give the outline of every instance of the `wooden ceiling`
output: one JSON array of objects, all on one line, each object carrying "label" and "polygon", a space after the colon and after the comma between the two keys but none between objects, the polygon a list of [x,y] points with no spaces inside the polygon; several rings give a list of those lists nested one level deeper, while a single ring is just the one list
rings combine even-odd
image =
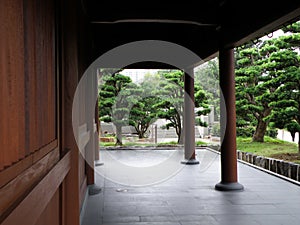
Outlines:
[{"label": "wooden ceiling", "polygon": [[189,49],[195,53],[202,59],[207,60],[217,55],[219,46],[234,47],[262,36],[298,19],[300,15],[300,1],[290,0],[285,0],[279,4],[275,1],[261,0],[244,1],[232,0],[181,1],[178,3],[168,3],[165,1],[141,1],[137,4],[129,1],[119,2],[112,1],[82,0],[82,6],[87,15],[92,28],[94,44],[95,55],[100,55],[113,48],[133,41],[146,40],[162,40],[172,42],[183,46]]}]

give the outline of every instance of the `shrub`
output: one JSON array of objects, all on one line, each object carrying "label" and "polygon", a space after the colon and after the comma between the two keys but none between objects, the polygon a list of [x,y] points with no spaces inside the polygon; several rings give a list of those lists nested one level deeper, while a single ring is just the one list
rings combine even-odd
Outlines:
[{"label": "shrub", "polygon": [[266,133],[266,135],[273,138],[277,138],[278,132],[278,130],[273,128],[269,128]]},{"label": "shrub", "polygon": [[254,133],[255,129],[256,128],[252,127],[248,126],[250,127],[237,127],[237,128],[236,132],[238,137],[252,137]]}]

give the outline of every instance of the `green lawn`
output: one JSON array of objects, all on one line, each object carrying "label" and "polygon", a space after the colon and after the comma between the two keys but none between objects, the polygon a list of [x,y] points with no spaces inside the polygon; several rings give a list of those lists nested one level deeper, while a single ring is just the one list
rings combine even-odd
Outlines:
[{"label": "green lawn", "polygon": [[238,137],[237,140],[237,149],[246,152],[253,153],[260,156],[270,157],[300,163],[300,158],[298,154],[298,148],[297,144],[275,139],[269,137],[265,137],[265,142],[263,143],[252,142],[251,138],[242,138]]},{"label": "green lawn", "polygon": [[[300,157],[298,154],[298,148],[297,144],[275,139],[269,137],[265,137],[265,142],[263,143],[252,142],[252,138],[243,138],[237,137],[237,149],[242,151],[256,154],[256,155],[268,157],[280,159],[287,161],[291,161],[293,162],[300,163]],[[124,146],[161,146],[159,147],[168,146],[175,146],[178,144],[173,141],[169,142],[154,144],[149,143],[129,142],[124,142]],[[115,146],[115,142],[100,142],[100,146],[102,147]],[[202,146],[208,144],[204,142],[198,141],[195,146]]]}]

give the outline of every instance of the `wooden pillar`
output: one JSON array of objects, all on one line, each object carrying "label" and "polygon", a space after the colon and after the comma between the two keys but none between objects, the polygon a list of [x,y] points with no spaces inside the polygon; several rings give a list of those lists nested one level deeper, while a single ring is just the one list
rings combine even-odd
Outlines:
[{"label": "wooden pillar", "polygon": [[236,120],[235,97],[235,84],[234,61],[234,53],[233,49],[220,49],[219,54],[220,83],[221,90],[225,99],[221,99],[221,154],[221,182],[214,187],[218,190],[225,191],[242,190],[243,186],[238,183],[237,170],[236,142]]},{"label": "wooden pillar", "polygon": [[94,118],[94,103],[96,102],[92,102],[91,99],[93,99],[94,91],[94,83],[95,83],[93,74],[88,74],[88,76],[86,76],[86,86],[84,104],[86,108],[85,113],[85,121],[87,125],[87,129],[89,133],[90,138],[85,148],[85,162],[86,166],[87,184],[92,186],[95,182],[94,169],[95,155],[94,128],[94,120],[91,118]]},{"label": "wooden pillar", "polygon": [[195,114],[194,109],[195,111],[194,92],[194,71],[192,67],[190,68],[185,70],[184,77],[184,92],[185,90],[184,97],[184,127],[183,125],[184,133],[184,160],[180,163],[191,165],[195,164],[199,164],[199,160],[196,160],[195,147]]},{"label": "wooden pillar", "polygon": [[[76,4],[70,0],[65,0],[60,2],[60,36],[61,36],[59,45],[61,49],[58,56],[61,62],[60,82],[61,104],[60,111],[61,109],[61,147],[62,155],[66,154],[69,150],[71,153],[71,167],[69,172],[62,184],[62,211],[61,215],[62,219],[62,224],[67,225],[80,225],[80,199],[79,164],[79,150],[74,135],[79,135],[73,133],[72,118],[72,107],[74,95],[78,82],[78,56],[77,21],[77,11]],[[76,124],[77,128],[80,124]]]}]

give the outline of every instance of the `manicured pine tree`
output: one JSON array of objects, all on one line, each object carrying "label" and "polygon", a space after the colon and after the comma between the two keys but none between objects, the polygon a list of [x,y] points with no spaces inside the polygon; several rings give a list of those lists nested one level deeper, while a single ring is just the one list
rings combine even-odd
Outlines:
[{"label": "manicured pine tree", "polygon": [[[158,113],[158,117],[165,119],[169,122],[165,126],[166,130],[172,127],[176,129],[175,130],[177,135],[177,142],[181,144],[183,143],[183,114],[184,92],[183,88],[184,86],[184,72],[177,70],[171,71],[162,71],[161,74],[162,78],[160,84],[160,91],[156,94],[160,97],[160,101],[154,106],[159,109]],[[208,107],[206,93],[202,90],[200,86],[195,85],[195,107],[201,108],[196,113],[198,116],[205,115],[210,112],[209,105]],[[196,121],[200,125],[207,125],[198,118]]]},{"label": "manicured pine tree", "polygon": [[[287,34],[285,35],[273,40],[274,45],[278,47],[279,51],[275,54],[272,55],[272,60],[278,62],[276,66],[276,73],[281,74],[281,84],[280,88],[276,92],[276,100],[270,104],[274,109],[272,115],[270,116],[273,126],[281,129],[285,128],[290,132],[294,142],[296,132],[300,132],[300,62],[300,56],[299,52],[300,48],[300,22],[297,22],[282,29]],[[300,141],[298,144],[299,153],[300,155]]]},{"label": "manicured pine tree", "polygon": [[116,145],[122,145],[122,126],[130,124],[129,117],[129,113],[131,106],[135,104],[137,99],[134,97],[134,93],[136,90],[136,86],[132,82],[130,78],[121,74],[117,73],[109,77],[101,88],[99,95],[99,105],[100,119],[105,122],[112,122],[116,127]]}]

